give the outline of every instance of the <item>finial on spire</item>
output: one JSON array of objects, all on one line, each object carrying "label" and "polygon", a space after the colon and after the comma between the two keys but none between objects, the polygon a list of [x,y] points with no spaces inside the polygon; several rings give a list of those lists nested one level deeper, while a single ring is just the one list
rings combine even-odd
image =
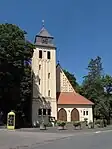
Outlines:
[{"label": "finial on spire", "polygon": [[44,28],[44,20],[42,20],[42,25]]}]

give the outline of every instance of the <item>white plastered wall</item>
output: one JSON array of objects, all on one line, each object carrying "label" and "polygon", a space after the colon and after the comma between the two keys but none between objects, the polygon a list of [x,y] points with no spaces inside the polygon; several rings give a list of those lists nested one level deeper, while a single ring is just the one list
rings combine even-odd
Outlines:
[{"label": "white plastered wall", "polygon": [[[76,108],[79,112],[79,117],[80,121],[84,121],[84,118],[87,118],[89,123],[91,120],[93,123],[93,115],[92,106],[90,105],[58,105],[58,111],[62,108],[64,108],[66,110],[67,114],[67,121],[70,122],[71,122],[71,113],[74,108]],[[88,111],[88,115],[83,115],[83,111]]]},{"label": "white plastered wall", "polygon": [[[32,65],[33,83],[33,89],[32,106],[32,124],[35,121],[37,121],[42,117],[38,116],[38,109],[42,107],[50,108],[51,106],[51,116],[55,117],[57,120],[57,110],[56,93],[56,49],[54,48],[41,47],[37,47],[34,51],[32,59]],[[50,51],[51,57],[51,59],[47,59],[47,51]],[[39,101],[39,97],[44,97],[45,101],[42,105],[42,103],[43,102]],[[39,58],[39,50],[42,50],[42,59]],[[48,92],[50,89],[50,97],[48,96]],[[50,78],[48,78],[48,73],[50,73]],[[39,66],[40,64],[41,68],[39,70]],[[39,82],[39,78],[40,80],[40,85]],[[44,119],[46,118],[45,116]]]}]

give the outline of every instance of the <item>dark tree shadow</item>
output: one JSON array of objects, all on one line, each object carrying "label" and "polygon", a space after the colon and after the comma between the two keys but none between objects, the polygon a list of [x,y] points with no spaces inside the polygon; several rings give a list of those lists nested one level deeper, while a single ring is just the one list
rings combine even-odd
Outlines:
[{"label": "dark tree shadow", "polygon": [[[7,64],[9,63],[5,62],[0,65],[0,113],[2,110],[3,116],[2,114],[2,119],[0,119],[1,122],[2,120],[2,124],[6,124],[7,122],[7,116],[8,112],[9,112],[13,109],[15,109],[18,102],[20,98],[20,81],[21,75],[17,75],[20,74],[21,74],[21,72],[18,68],[13,66],[12,64]],[[14,72],[13,75],[12,77],[12,72]]]},{"label": "dark tree shadow", "polygon": [[[0,121],[4,121],[3,122],[3,124],[6,124],[7,122],[7,114],[12,110],[16,112],[16,123],[18,126],[16,127],[23,127],[23,124],[25,128],[26,126],[27,120],[30,125],[32,124],[32,114],[36,115],[35,116],[35,120],[38,121],[42,121],[43,118],[44,118],[46,122],[48,119],[48,115],[44,116],[44,117],[38,115],[38,109],[40,108],[51,109],[51,105],[49,101],[51,99],[45,99],[45,97],[43,97],[39,90],[39,85],[38,87],[39,81],[39,76],[34,74],[32,71],[31,82],[31,93],[30,97],[25,97],[27,101],[22,103],[20,96],[20,83],[22,76],[21,70],[11,64],[6,63],[0,64],[0,102],[0,114],[2,111],[2,120],[0,115]],[[19,107],[23,106],[23,111],[24,116],[22,117],[21,113],[19,114],[17,114],[19,110],[17,109],[18,107],[18,105],[20,105]],[[35,103],[35,106],[34,104],[35,112],[32,108],[32,104]],[[34,113],[32,112],[33,110],[34,112]]]}]

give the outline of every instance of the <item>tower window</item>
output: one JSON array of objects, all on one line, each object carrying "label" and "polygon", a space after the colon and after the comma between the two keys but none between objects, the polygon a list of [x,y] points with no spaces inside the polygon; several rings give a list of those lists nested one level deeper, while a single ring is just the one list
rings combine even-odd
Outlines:
[{"label": "tower window", "polygon": [[50,77],[50,73],[48,73],[48,80]]},{"label": "tower window", "polygon": [[47,59],[50,59],[51,58],[50,51],[48,51],[47,54]]},{"label": "tower window", "polygon": [[39,86],[40,84],[40,78],[39,80]]},{"label": "tower window", "polygon": [[50,96],[50,90],[48,90],[48,96]]},{"label": "tower window", "polygon": [[46,113],[46,109],[43,109],[43,114],[45,117]]},{"label": "tower window", "polygon": [[39,65],[39,71],[41,69],[41,65]]},{"label": "tower window", "polygon": [[42,50],[39,50],[39,58],[42,58]]},{"label": "tower window", "polygon": [[41,116],[42,114],[42,109],[39,109],[38,111],[38,115]]},{"label": "tower window", "polygon": [[48,109],[48,114],[50,117],[51,113],[51,109]]}]

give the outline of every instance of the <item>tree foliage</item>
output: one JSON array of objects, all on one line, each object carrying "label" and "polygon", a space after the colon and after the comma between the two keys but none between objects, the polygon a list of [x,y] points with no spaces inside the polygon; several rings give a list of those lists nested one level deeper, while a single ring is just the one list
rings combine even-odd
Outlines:
[{"label": "tree foliage", "polygon": [[103,77],[102,73],[103,69],[102,66],[101,59],[102,58],[98,57],[95,59],[91,59],[88,66],[87,71],[88,69],[88,75],[86,76],[84,76],[84,80],[82,85],[84,93],[83,91],[83,95],[87,97],[89,99],[95,103],[99,100],[100,99],[98,99],[103,92],[103,87],[101,82],[102,80],[102,75]]},{"label": "tree foliage", "polygon": [[[31,93],[31,71],[29,65],[25,63],[30,61],[32,57],[34,46],[33,44],[26,40],[25,36],[26,32],[21,30],[18,26],[11,24],[0,24],[0,104],[1,108],[4,112],[4,114],[5,114],[11,110],[21,111],[21,113],[23,112],[21,108],[23,104],[22,105],[22,101],[25,101]],[[10,103],[11,104],[6,107],[5,108],[5,104]]]},{"label": "tree foliage", "polygon": [[106,117],[109,121],[111,117],[112,119],[112,76],[106,75],[103,77],[102,78],[102,82],[104,89],[104,100],[103,101],[105,102],[101,103],[104,105],[102,106],[106,108],[104,109],[104,111],[102,107],[102,112],[103,112],[105,117]]},{"label": "tree foliage", "polygon": [[112,77],[108,75],[103,76],[103,71],[101,59],[100,57],[96,57],[96,59],[91,59],[88,66],[88,75],[84,77],[84,80],[82,86],[82,95],[83,95],[87,98],[91,100],[95,104],[94,111],[94,116],[97,118],[105,117],[108,121],[109,120],[111,111],[112,111],[112,94],[111,96],[112,88]]}]

